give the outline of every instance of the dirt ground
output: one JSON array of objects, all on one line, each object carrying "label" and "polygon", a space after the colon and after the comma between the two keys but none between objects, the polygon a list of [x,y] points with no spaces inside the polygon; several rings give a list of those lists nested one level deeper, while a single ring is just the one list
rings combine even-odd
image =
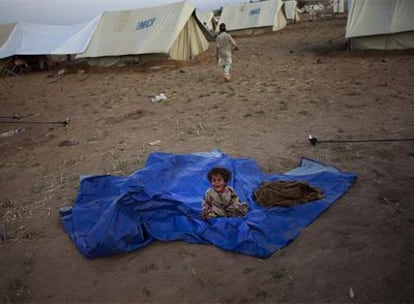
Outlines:
[{"label": "dirt ground", "polygon": [[[309,133],[323,140],[409,139],[414,137],[414,51],[397,52],[347,51],[344,38],[346,18],[338,18],[293,24],[279,32],[257,36],[236,38],[241,50],[234,53],[233,80],[229,83],[223,83],[221,72],[215,61],[213,44],[208,53],[191,62],[104,69],[71,66],[60,76],[57,70],[2,77],[0,81],[0,116],[7,117],[17,113],[24,117],[20,121],[63,121],[69,116],[72,123],[66,128],[59,124],[0,124],[0,134],[24,126],[24,132],[0,138],[0,232],[0,303],[11,303],[275,303],[414,302],[414,141],[402,141],[346,143],[321,143],[312,148],[307,139]],[[127,175],[142,167],[149,153],[156,151],[179,153],[210,151],[217,148],[231,156],[254,158],[266,173],[283,173],[296,167],[303,156],[358,174],[358,178],[352,189],[289,244],[265,260],[224,251],[213,246],[188,244],[183,242],[157,242],[132,253],[90,260],[81,255],[62,228],[58,214],[59,207],[72,205],[77,194],[80,175],[99,174]],[[169,99],[153,103],[149,99],[162,92]]]}]

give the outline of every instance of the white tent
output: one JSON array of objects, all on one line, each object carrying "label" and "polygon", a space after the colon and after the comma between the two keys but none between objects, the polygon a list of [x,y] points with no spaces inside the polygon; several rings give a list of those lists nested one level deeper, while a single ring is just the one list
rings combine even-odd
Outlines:
[{"label": "white tent", "polygon": [[345,13],[345,0],[330,0],[332,1],[331,5],[332,4],[333,13]]},{"label": "white tent", "polygon": [[286,18],[288,22],[294,23],[300,20],[299,13],[299,11],[297,7],[297,1],[295,0],[288,0],[283,2],[284,4],[284,11]]},{"label": "white tent", "polygon": [[214,15],[213,11],[206,10],[202,11],[202,10],[196,8],[195,12],[197,18],[204,27],[209,31],[215,31],[217,21]]},{"label": "white tent", "polygon": [[10,36],[11,33],[15,27],[16,23],[13,23],[9,24],[0,24],[0,47],[7,41]]},{"label": "white tent", "polygon": [[186,60],[191,59],[207,50],[209,46],[208,42],[201,26],[194,16],[195,9],[189,2],[185,1],[161,6],[140,9],[110,12],[105,12],[102,16],[89,44],[85,52],[77,55],[77,58],[116,57],[128,55],[141,55],[154,54],[166,56],[175,60]]},{"label": "white tent", "polygon": [[[0,27],[0,47],[6,42],[9,37],[15,26],[15,23],[10,23],[12,24],[1,24]],[[4,69],[5,68],[6,68],[9,63],[8,58],[0,58],[0,73],[3,73]]]},{"label": "white tent", "polygon": [[232,32],[236,31],[241,33],[250,34],[261,32],[261,30],[269,30],[276,31],[286,27],[287,22],[282,9],[283,5],[282,0],[267,0],[269,1],[264,1],[242,4],[235,4],[224,6],[218,23],[225,23],[227,31]]},{"label": "white tent", "polygon": [[85,50],[91,38],[93,32],[98,22],[99,16],[87,23],[68,26],[62,26],[38,24],[26,23],[15,23],[7,38],[2,38],[3,42],[0,47],[0,58],[4,58],[16,55],[60,55],[81,53]]},{"label": "white tent", "polygon": [[351,49],[369,49],[388,50],[407,49],[414,48],[414,0],[377,0],[373,1],[357,0],[352,0],[350,9],[348,13],[348,17],[346,31],[346,37],[350,42]]}]

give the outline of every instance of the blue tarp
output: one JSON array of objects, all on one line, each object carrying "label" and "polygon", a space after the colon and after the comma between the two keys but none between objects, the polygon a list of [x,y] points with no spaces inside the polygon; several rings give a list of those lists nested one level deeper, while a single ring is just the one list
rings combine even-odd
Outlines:
[{"label": "blue tarp", "polygon": [[[355,174],[342,172],[336,168],[305,158],[301,159],[299,167],[284,174],[264,174],[253,159],[231,157],[217,150],[211,152],[188,154],[176,154],[161,152],[155,152],[150,154],[144,167],[127,177],[119,177],[106,175],[82,177],[79,192],[74,205],[68,212],[61,212],[61,220],[64,228],[74,242],[81,253],[90,258],[111,255],[135,250],[147,245],[156,240],[167,241],[181,240],[189,243],[212,244],[222,249],[263,258],[267,257],[297,237],[302,229],[311,223],[324,211],[349,190],[356,178]],[[200,216],[202,198],[206,190],[210,185],[206,177],[208,171],[215,166],[226,167],[232,171],[232,178],[229,183],[237,192],[241,201],[248,203],[249,211],[244,217],[215,218],[204,221]],[[263,181],[278,181],[278,180],[307,182],[312,186],[323,190],[325,198],[293,207],[279,207],[265,208],[254,202],[253,193]]]}]

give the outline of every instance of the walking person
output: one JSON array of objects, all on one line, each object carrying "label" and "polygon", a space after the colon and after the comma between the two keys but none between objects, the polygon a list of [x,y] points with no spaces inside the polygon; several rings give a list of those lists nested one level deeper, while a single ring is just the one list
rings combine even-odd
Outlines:
[{"label": "walking person", "polygon": [[230,34],[226,32],[226,26],[223,22],[219,26],[220,33],[218,35],[216,39],[216,56],[218,60],[218,64],[223,68],[224,76],[224,81],[228,83],[231,79],[230,71],[232,63],[232,48],[238,51],[238,46]]}]

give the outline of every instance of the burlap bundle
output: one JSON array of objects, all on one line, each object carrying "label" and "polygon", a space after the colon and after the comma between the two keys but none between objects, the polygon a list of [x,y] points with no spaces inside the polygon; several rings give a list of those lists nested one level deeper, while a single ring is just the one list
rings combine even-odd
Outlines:
[{"label": "burlap bundle", "polygon": [[303,203],[324,198],[323,191],[317,188],[310,186],[307,182],[291,181],[277,181],[275,182],[262,182],[259,188],[254,191],[254,195],[257,202],[263,206],[268,207],[280,206],[287,207],[295,206]]}]

